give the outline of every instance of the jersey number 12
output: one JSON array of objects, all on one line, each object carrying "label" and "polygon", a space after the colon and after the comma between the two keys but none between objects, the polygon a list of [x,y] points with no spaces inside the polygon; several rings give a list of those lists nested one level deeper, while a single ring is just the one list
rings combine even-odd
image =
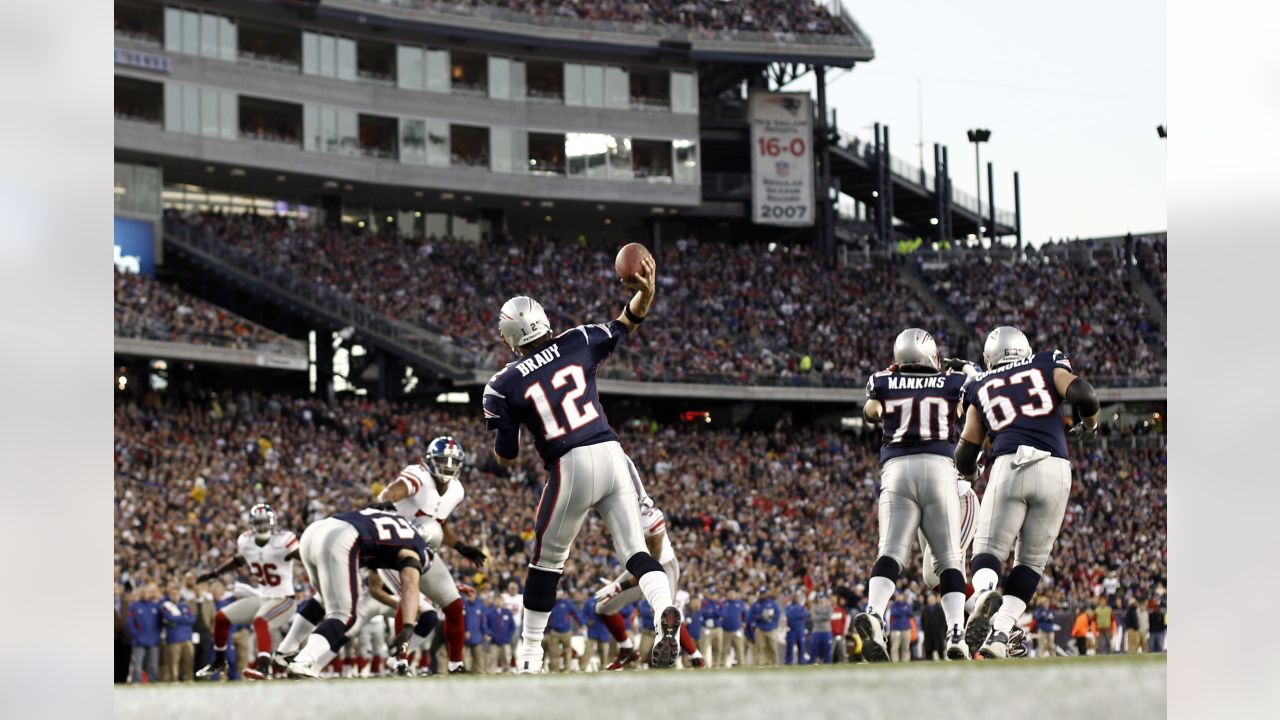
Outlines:
[{"label": "jersey number 12", "polygon": [[564,419],[568,426],[567,430],[557,419],[547,394],[540,382],[530,385],[524,396],[532,401],[541,419],[544,429],[544,436],[546,440],[556,439],[587,424],[599,416],[594,404],[588,402],[580,408],[577,402],[586,391],[586,379],[582,366],[576,364],[567,366],[555,373],[550,380],[552,388],[558,390],[572,383],[572,389],[565,394],[560,406]]}]

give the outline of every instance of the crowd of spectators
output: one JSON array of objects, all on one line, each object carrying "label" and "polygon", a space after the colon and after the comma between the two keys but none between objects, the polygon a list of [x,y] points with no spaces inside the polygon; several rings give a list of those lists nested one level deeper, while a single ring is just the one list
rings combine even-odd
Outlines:
[{"label": "crowd of spectators", "polygon": [[1135,253],[1138,269],[1147,283],[1156,291],[1163,305],[1167,308],[1167,238],[1163,234],[1154,239],[1141,241],[1136,244]]},{"label": "crowd of spectators", "polygon": [[[931,328],[946,347],[946,323],[904,280],[899,268],[887,259],[851,261],[847,267],[834,266],[800,246],[783,247],[749,242],[726,244],[683,238],[667,242],[660,252],[658,310],[662,315],[621,348],[604,368],[607,375],[626,379],[739,383],[856,385],[888,362],[894,336],[909,323]],[[615,248],[557,241],[544,237],[499,237],[477,243],[442,238],[403,238],[394,234],[356,234],[347,229],[303,229],[284,219],[206,214],[189,219],[260,262],[281,266],[393,318],[425,326],[480,354],[483,366],[497,368],[512,358],[496,333],[497,311],[507,297],[528,294],[543,303],[558,329],[615,318],[629,293],[620,287],[612,267]]]},{"label": "crowd of spectators", "polygon": [[[115,412],[115,572],[120,585],[117,610],[129,603],[124,591],[178,585],[193,596],[218,596],[208,587],[196,587],[194,576],[227,560],[252,504],[266,501],[279,512],[282,527],[300,534],[307,524],[336,512],[365,506],[437,434],[451,433],[466,449],[472,465],[463,478],[468,498],[449,520],[460,537],[487,550],[491,562],[480,568],[446,550],[455,578],[485,592],[523,581],[544,470],[527,442],[516,468],[505,472],[488,461],[487,438],[475,411],[347,398],[328,405],[317,399],[253,393],[208,393],[186,399],[136,392],[118,397]],[[769,432],[696,426],[667,427],[637,419],[618,425],[621,441],[640,470],[657,505],[667,513],[670,536],[682,565],[682,584],[693,598],[755,597],[759,593],[829,593],[850,609],[860,607],[865,580],[876,557],[878,469],[876,439],[854,432],[798,427],[785,417]],[[1159,438],[1139,438],[1122,429],[1111,429],[1098,446],[1074,455],[1075,478],[1070,507],[1039,593],[1068,626],[1067,614],[1105,598],[1119,606],[1131,596],[1147,604],[1163,596],[1166,579],[1166,452]],[[584,600],[602,579],[620,573],[606,529],[592,515],[577,540],[560,587],[566,597]],[[906,601],[917,609],[928,603],[916,554],[899,582]]]},{"label": "crowd of spectators", "polygon": [[177,287],[140,274],[126,272],[116,269],[114,279],[114,301],[115,333],[117,337],[152,339],[193,344],[244,348],[288,341],[285,337],[190,294]]},{"label": "crowd of spectators", "polygon": [[[944,263],[924,263],[923,274],[932,289],[965,324],[974,328],[973,338],[983,338],[995,325],[1014,325],[1025,331],[1034,348],[1056,348],[1065,352],[1080,371],[1108,383],[1118,378],[1156,384],[1164,380],[1166,344],[1141,295],[1133,285],[1120,257],[1113,253],[1048,252],[1043,250],[1020,262],[972,250],[951,254]],[[976,342],[972,355],[976,356],[982,347]]]},{"label": "crowd of spectators", "polygon": [[[416,5],[425,9],[495,8],[519,15],[528,15],[534,19],[551,18],[626,24],[632,26],[672,26],[710,33],[743,32],[839,35],[850,32],[840,19],[832,16],[825,7],[812,0],[416,0]],[[403,4],[404,0],[375,0]]]}]

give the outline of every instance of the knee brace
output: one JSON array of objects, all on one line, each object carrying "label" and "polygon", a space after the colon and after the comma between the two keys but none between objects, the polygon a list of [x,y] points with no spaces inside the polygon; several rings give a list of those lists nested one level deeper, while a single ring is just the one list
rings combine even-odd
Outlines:
[{"label": "knee brace", "polygon": [[1041,578],[1041,574],[1034,569],[1025,565],[1017,565],[1011,572],[1005,582],[1004,587],[1005,594],[1014,596],[1029,605]]},{"label": "knee brace", "polygon": [[872,577],[884,577],[892,581],[896,581],[901,571],[901,567],[898,561],[888,555],[883,555],[877,559],[872,569]]},{"label": "knee brace", "polygon": [[535,567],[530,567],[527,577],[524,598],[524,606],[530,610],[541,612],[549,612],[554,608],[556,596],[556,590],[561,574]]},{"label": "knee brace", "polygon": [[626,561],[626,568],[631,575],[638,580],[642,576],[650,572],[664,572],[662,565],[655,560],[648,552],[641,551],[636,553]]}]

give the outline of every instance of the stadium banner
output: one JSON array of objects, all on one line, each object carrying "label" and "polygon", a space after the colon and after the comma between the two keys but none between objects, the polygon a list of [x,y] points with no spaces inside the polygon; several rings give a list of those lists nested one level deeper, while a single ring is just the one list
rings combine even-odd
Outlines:
[{"label": "stadium banner", "polygon": [[749,117],[751,137],[753,201],[752,219],[754,223],[796,227],[814,225],[815,186],[812,148],[813,122],[810,96],[805,93],[752,92],[749,102]]},{"label": "stadium banner", "polygon": [[154,277],[154,268],[155,222],[131,219],[115,216],[114,221],[114,265],[123,272]]}]

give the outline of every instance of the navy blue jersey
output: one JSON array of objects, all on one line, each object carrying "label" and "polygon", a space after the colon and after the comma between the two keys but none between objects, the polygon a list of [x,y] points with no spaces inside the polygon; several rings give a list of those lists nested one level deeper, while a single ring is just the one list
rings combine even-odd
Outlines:
[{"label": "navy blue jersey", "polygon": [[1061,351],[1047,350],[1035,354],[1029,359],[1008,364],[976,376],[965,388],[963,403],[974,405],[980,412],[983,424],[992,438],[993,456],[1013,454],[1021,444],[1050,452],[1054,456],[1068,459],[1065,429],[1061,410],[1062,400],[1058,393],[1053,377],[1056,368],[1072,371],[1071,363]]},{"label": "navy blue jersey", "polygon": [[533,354],[509,364],[491,378],[484,391],[483,406],[488,429],[499,431],[499,439],[515,437],[521,424],[534,434],[536,448],[548,469],[561,457],[574,448],[614,440],[618,437],[609,424],[597,393],[596,371],[599,364],[613,353],[620,338],[628,333],[626,327],[614,320],[607,323],[579,326],[560,334]]},{"label": "navy blue jersey", "polygon": [[885,370],[875,374],[868,380],[867,391],[868,399],[879,400],[882,405],[883,437],[880,458],[882,463],[897,457],[914,454],[936,454],[952,458],[961,423],[957,420],[957,410],[962,388],[969,376],[962,372],[950,372],[922,375]]},{"label": "navy blue jersey", "polygon": [[429,552],[426,543],[407,520],[395,513],[371,509],[340,513],[332,516],[355,527],[359,533],[360,566],[368,568],[399,568],[398,556],[401,550],[412,550],[418,554],[422,565],[426,564]]}]

